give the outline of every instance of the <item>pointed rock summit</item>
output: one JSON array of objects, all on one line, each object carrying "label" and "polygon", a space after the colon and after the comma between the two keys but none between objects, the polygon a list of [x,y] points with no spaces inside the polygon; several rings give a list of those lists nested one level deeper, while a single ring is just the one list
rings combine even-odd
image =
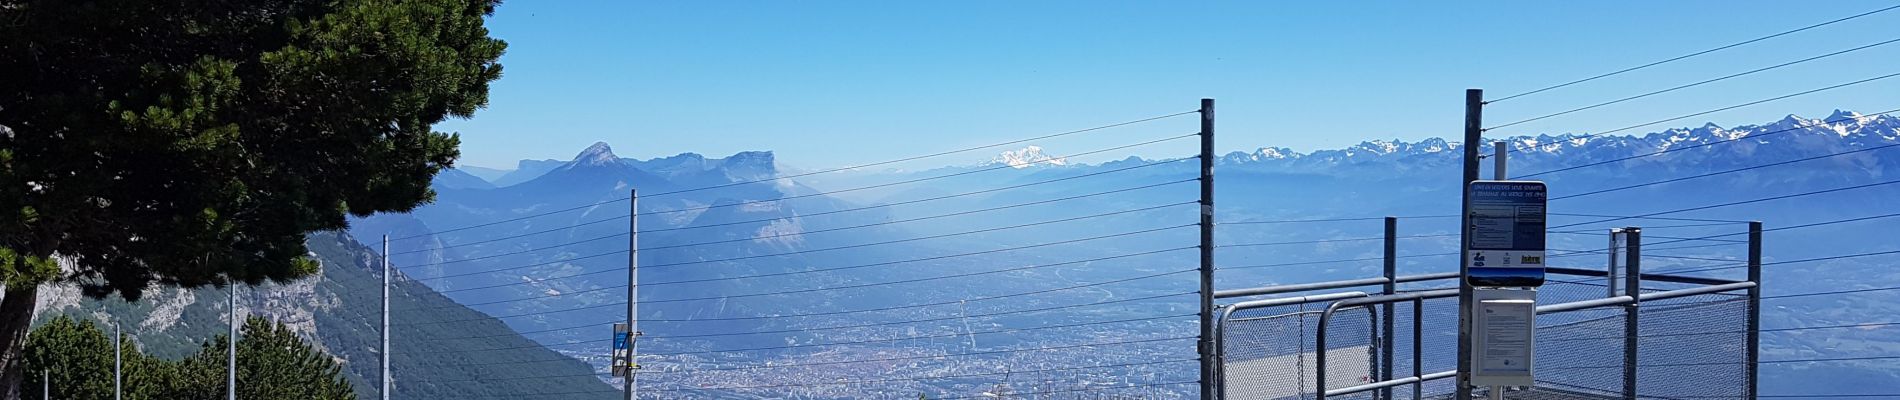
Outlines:
[{"label": "pointed rock summit", "polygon": [[597,142],[584,150],[577,155],[572,162],[574,165],[583,166],[600,166],[613,165],[619,163],[620,159],[612,151],[611,146],[604,142]]}]

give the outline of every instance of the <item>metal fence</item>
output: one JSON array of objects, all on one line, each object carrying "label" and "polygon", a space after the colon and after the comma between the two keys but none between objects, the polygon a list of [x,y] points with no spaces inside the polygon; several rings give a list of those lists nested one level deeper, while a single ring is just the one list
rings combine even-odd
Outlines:
[{"label": "metal fence", "polygon": [[[1652,398],[1659,399],[1754,398],[1756,341],[1759,259],[1750,257],[1751,280],[1738,281],[1641,273],[1639,249],[1622,271],[1551,268],[1551,281],[1539,289],[1538,325],[1535,337],[1537,387],[1505,392],[1505,398],[1539,399]],[[1218,397],[1225,399],[1406,399],[1451,398],[1455,391],[1458,306],[1457,289],[1401,291],[1400,284],[1424,287],[1456,287],[1457,274],[1395,276],[1388,270],[1386,277],[1222,291],[1215,296],[1224,299],[1258,296],[1300,294],[1304,296],[1234,302],[1223,306],[1214,337]]]}]

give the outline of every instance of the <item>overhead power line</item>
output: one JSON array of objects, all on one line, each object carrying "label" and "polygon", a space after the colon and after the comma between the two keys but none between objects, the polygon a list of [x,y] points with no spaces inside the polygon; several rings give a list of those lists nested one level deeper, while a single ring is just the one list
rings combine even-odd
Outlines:
[{"label": "overhead power line", "polygon": [[1900,42],[1900,38],[1896,38],[1848,49],[1775,65],[1687,84],[1604,102],[1582,107],[1503,124],[1483,129],[1483,132],[1522,124],[1601,107],[1707,84],[1793,65],[1889,44]]},{"label": "overhead power line", "polygon": [[1833,24],[1892,10],[1900,7],[1896,5],[1803,27],[1713,48],[1640,65],[1572,81],[1533,90],[1488,101],[1484,104],[1500,102],[1591,81],[1698,56],[1774,38]]},{"label": "overhead power line", "polygon": [[[788,175],[774,176],[769,178],[728,183],[697,188],[650,194],[646,196],[661,196],[773,181],[777,180],[854,170],[891,164],[1018,144],[1135,124],[1191,114],[1196,114],[1200,110],[1194,110],[1127,121],[992,144],[951,150],[845,167]],[[447,229],[421,234],[394,238],[390,240],[404,240],[501,224],[572,211],[628,200],[631,197],[627,197],[584,205],[495,221]]]},{"label": "overhead power line", "polygon": [[[1222,222],[1216,223],[1220,225],[1275,224],[1306,223],[1329,222],[1366,221],[1382,220],[1387,217],[1350,217],[1348,218],[1307,219],[1271,220],[1239,221]],[[1454,218],[1459,216],[1458,215],[1432,215],[1410,216],[1398,216],[1397,219],[1419,219],[1442,218]]]}]

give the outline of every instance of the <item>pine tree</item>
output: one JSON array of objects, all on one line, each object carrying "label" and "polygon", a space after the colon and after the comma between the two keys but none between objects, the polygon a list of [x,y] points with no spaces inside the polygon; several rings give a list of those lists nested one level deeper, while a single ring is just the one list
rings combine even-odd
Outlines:
[{"label": "pine tree", "polygon": [[[458,157],[459,137],[431,129],[447,117],[467,117],[486,104],[489,82],[499,78],[504,43],[489,36],[484,24],[499,0],[271,0],[210,2],[177,0],[0,0],[0,239],[0,279],[6,286],[0,302],[0,398],[18,398],[24,371],[20,351],[30,326],[40,284],[58,280],[79,285],[89,297],[117,294],[131,301],[156,284],[189,287],[290,281],[314,273],[317,264],[305,257],[305,233],[346,228],[346,216],[410,210],[432,198],[429,181]],[[65,274],[55,265],[54,256],[72,263]]]}]

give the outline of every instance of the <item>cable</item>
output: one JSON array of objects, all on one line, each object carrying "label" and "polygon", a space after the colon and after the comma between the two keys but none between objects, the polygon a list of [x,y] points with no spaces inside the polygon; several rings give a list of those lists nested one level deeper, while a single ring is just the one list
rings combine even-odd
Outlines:
[{"label": "cable", "polygon": [[[704,264],[811,253],[884,245],[999,231],[1112,216],[1116,215],[1149,211],[1189,204],[1197,204],[1196,200],[1150,207],[1126,210],[1008,226],[919,237],[832,247],[717,259],[657,264],[642,266],[642,268],[660,268]],[[623,253],[628,251],[621,250],[560,261],[450,275],[439,276],[429,279],[438,279],[513,270],[560,263],[577,259],[583,259]],[[609,269],[559,277],[553,279],[560,279],[618,271],[618,269]],[[1180,225],[1153,229],[1162,230],[1196,226],[1196,224],[1184,224]],[[524,284],[517,282],[499,285],[504,286]]]},{"label": "cable", "polygon": [[[1832,291],[1769,296],[1763,296],[1762,299],[1766,300],[1787,298],[1806,297],[1832,295],[1861,293],[1900,290],[1900,287],[1883,287],[1881,288],[1872,288]],[[1900,254],[1899,250],[1868,255],[1894,254]]]},{"label": "cable", "polygon": [[[907,184],[1005,169],[1015,169],[1010,165],[1001,165],[996,167],[977,169],[947,174],[845,189],[788,196],[765,200],[753,200],[661,211],[640,212],[632,213],[635,217],[647,215],[667,214],[694,211],[702,211],[718,208],[733,207],[754,204],[773,203],[802,198],[830,195],[832,194]],[[1127,145],[1113,147],[1042,160],[1034,161],[1034,163],[1142,146],[1195,136],[1199,134],[1188,134]],[[398,269],[410,269],[443,264],[437,263],[402,267]],[[597,240],[607,237],[588,239]],[[428,278],[439,279],[443,277]]]},{"label": "cable", "polygon": [[[1241,221],[1219,222],[1218,225],[1273,224],[1298,223],[1331,222],[1356,221],[1382,220],[1387,217],[1354,217],[1350,218],[1314,219],[1292,220],[1271,220],[1249,221]],[[1459,217],[1459,215],[1423,215],[1421,216],[1399,216],[1393,218],[1406,219],[1452,218]]]},{"label": "cable", "polygon": [[[783,330],[666,336],[671,339],[682,338],[713,337],[777,333],[794,333],[898,325],[968,318],[976,318],[1040,312],[1150,300],[1199,293],[1190,291],[1134,298],[1057,306],[990,313],[961,315],[956,316],[887,322]],[[435,353],[457,353],[487,351],[507,350],[525,348],[565,346],[611,342],[611,339],[600,340],[568,341],[568,342],[540,345],[460,350]],[[723,351],[706,351],[671,353],[649,353],[646,355],[667,356],[685,354],[698,354],[743,351],[741,350],[727,350]],[[774,347],[742,350],[745,351],[781,349],[790,347]]]},{"label": "cable", "polygon": [[[1180,228],[1185,226],[1172,226],[1168,227],[1117,233],[1084,238],[981,251],[884,262],[771,273],[733,276],[729,277],[692,279],[673,281],[651,282],[642,282],[639,286],[663,286],[677,284],[733,280],[825,272],[873,267],[970,256],[1052,246],[1142,234]],[[485,289],[518,285],[523,283],[508,283],[440,291],[438,293],[450,293],[462,291]],[[539,281],[543,282],[614,271],[625,271],[618,267],[610,270],[587,272],[577,274],[545,278]],[[625,288],[624,284],[610,288]]]},{"label": "cable", "polygon": [[793,387],[848,385],[857,384],[903,381],[917,381],[1004,375],[1018,373],[1024,374],[1110,368],[1128,367],[1198,361],[1198,359],[1173,359],[1171,360],[1105,365],[1051,368],[1035,370],[1019,370],[985,373],[974,373],[951,375],[940,375],[864,380],[844,380],[828,382],[808,383],[795,383],[745,386],[712,386],[688,388],[670,388],[648,389],[648,391],[666,392],[688,390],[737,389],[759,389]]},{"label": "cable", "polygon": [[[640,304],[650,304],[730,299],[797,294],[893,285],[1011,272],[1067,265],[1084,264],[1108,260],[1142,256],[1198,248],[1198,245],[1174,248],[1056,263],[1031,265],[997,270],[993,270],[882,282],[826,287],[729,295],[653,300],[641,300]],[[491,301],[465,304],[460,306],[471,307],[540,299],[551,297],[557,297],[624,288],[626,284],[615,287],[606,287],[537,297]]]},{"label": "cable", "polygon": [[[1333,239],[1298,241],[1274,242],[1234,244],[1220,245],[1215,247],[1220,248],[1249,247],[1266,246],[1293,245],[1298,244],[1312,244],[1342,242],[1367,241],[1381,240],[1386,239],[1383,237],[1367,237],[1363,238]],[[1461,234],[1433,234],[1429,235],[1421,235],[1399,236],[1393,239],[1405,239],[1428,238],[1457,236]]]},{"label": "cable", "polygon": [[981,355],[1004,354],[1037,351],[1057,350],[1118,345],[1149,343],[1191,339],[1197,339],[1193,336],[1159,338],[1078,344],[1074,345],[1046,346],[1018,349],[992,350],[934,355],[894,357],[873,359],[860,359],[790,364],[778,364],[758,366],[726,367],[701,369],[644,371],[640,374],[667,373],[686,373],[759,369],[770,368],[786,365],[808,366],[844,364],[870,362],[899,361],[923,359],[933,359],[949,357],[961,357]]},{"label": "cable", "polygon": [[1657,217],[1653,216],[1645,217],[1626,216],[1597,214],[1569,213],[1555,213],[1553,212],[1546,215],[1557,216],[1587,217],[1596,218],[1611,218],[1644,219],[1668,221],[1702,222],[1715,223],[1740,224],[1746,224],[1750,221],[1708,219],[1669,217]]},{"label": "cable", "polygon": [[[990,193],[1103,175],[1175,163],[1194,158],[1176,158],[1174,159],[1153,161],[1137,165],[1014,185],[904,201],[803,214],[799,217],[809,217],[875,209]],[[628,217],[628,215],[620,215],[605,219],[523,234],[432,248],[393,253],[392,255],[398,255],[441,250],[495,242],[499,241],[562,231],[581,226],[617,220]],[[642,233],[652,233],[770,222],[781,218],[759,219],[667,228],[642,230]]]},{"label": "cable", "polygon": [[[1198,181],[1198,178],[1180,180],[1118,189],[1073,196],[973,210],[905,219],[879,222],[849,226],[745,238],[650,247],[642,246],[639,250],[645,251],[699,246],[717,244],[747,242],[762,239],[767,239],[875,227],[1003,210],[1135,191],[1188,182]],[[461,262],[517,255],[561,248],[577,244],[611,238],[628,236],[626,231],[609,235],[526,250],[424,264],[415,265],[408,268],[445,265]]]},{"label": "cable", "polygon": [[[1009,294],[971,298],[953,301],[895,306],[880,308],[768,316],[732,317],[688,319],[642,319],[643,322],[692,322],[749,320],[783,318],[837,315],[945,305],[1049,293],[1148,279],[1197,271],[1196,269],[1185,269],[1142,276],[1085,284]],[[625,301],[606,304],[559,310],[491,317],[496,320],[531,315],[541,315],[549,313],[564,312],[625,305]],[[467,320],[427,322],[413,324],[426,324],[477,321],[482,319],[471,319]]]},{"label": "cable", "polygon": [[1899,38],[1884,41],[1821,55],[1738,73],[1688,84],[1595,104],[1587,106],[1517,121],[1482,129],[1482,131],[1488,131],[1582,111],[1665,93],[1761,72],[1866,49],[1893,43],[1900,42]]},{"label": "cable", "polygon": [[[1190,114],[1197,114],[1200,110],[1194,110],[1081,129],[981,146],[973,147],[845,167],[789,175],[777,176],[765,179],[735,182],[719,185],[652,194],[647,196],[661,196],[755,183],[769,182],[778,180],[836,172],[846,171],[910,161],[1028,142],[1106,129]],[[478,224],[392,239],[390,240],[403,240],[477,228],[581,209],[630,199],[620,198],[587,205]]]},{"label": "cable", "polygon": [[[1675,152],[1685,150],[1706,147],[1748,139],[1758,139],[1765,136],[1797,131],[1811,128],[1815,125],[1800,125],[1794,127],[1759,133],[1752,133],[1748,135],[1732,138],[1685,146],[1674,146],[1659,151],[1566,167],[1513,177],[1510,179],[1520,179],[1542,175],[1614,163]],[[1875,115],[1889,115],[1900,111],[1900,109],[1895,109],[1853,117],[1847,117],[1831,120],[1823,120],[1818,124],[1829,124],[1848,121]]]},{"label": "cable", "polygon": [[1900,183],[1900,180],[1890,180],[1882,182],[1806,192],[1740,201],[1711,205],[1686,208],[1668,211],[1658,212],[1629,217],[1621,217],[1587,222],[1575,223],[1551,227],[1551,229],[1563,228],[1607,222],[1631,219],[1645,218],[1654,216],[1709,209],[1798,197],[1875,187]]},{"label": "cable", "polygon": [[[1900,325],[1900,322],[1882,322],[1878,323],[1866,323],[1839,325],[1762,329],[1755,332],[1764,333],[1834,329],[1883,327],[1896,325]],[[1682,333],[1671,333],[1638,335],[1639,338],[1674,337],[1725,334],[1744,334],[1750,332],[1745,330],[1732,330],[1726,331]],[[1620,339],[1624,336],[1606,336],[1602,337],[1566,338],[1545,339],[1553,342],[1571,341],[1606,340]]]},{"label": "cable", "polygon": [[1795,33],[1874,14],[1900,8],[1900,4],[1880,9],[1795,29],[1692,53],[1611,72],[1547,87],[1484,102],[1487,104],[1499,102],[1543,92],[1625,73],[1693,57]]},{"label": "cable", "polygon": [[1896,143],[1848,151],[1779,162],[1739,168],[1722,171],[1669,179],[1613,188],[1551,198],[1548,201],[1552,201],[1598,194],[1669,183],[1764,168],[1853,154],[1900,146],[1900,143]]},{"label": "cable", "polygon": [[[1236,266],[1220,267],[1216,270],[1251,269],[1273,267],[1323,264],[1353,262],[1372,261],[1383,261],[1383,257],[1371,258],[1348,259],[1319,261],[1267,264]],[[1433,254],[1426,254],[1397,256],[1394,258],[1413,258],[1457,255],[1460,253],[1435,253]]]},{"label": "cable", "polygon": [[[1099,387],[1030,392],[1022,392],[1010,393],[1014,396],[1085,392],[1103,390],[1167,386],[1191,384],[1199,384],[1199,381],[1178,381],[1176,382],[1168,382]],[[964,395],[966,396],[944,397],[939,397],[938,400],[954,400],[969,399],[990,398],[995,396],[983,395]]]},{"label": "cable", "polygon": [[[1900,73],[1892,73],[1890,74],[1794,93],[1718,108],[1629,126],[1596,133],[1577,136],[1571,139],[1593,137],[1645,127],[1734,109],[1830,90],[1850,86],[1882,80],[1900,75]],[[1540,148],[1547,144],[1538,144],[1531,147]],[[1509,152],[1518,152],[1519,150],[1515,148]],[[1522,178],[1523,176],[1511,178],[1514,179]],[[1559,144],[1563,142],[1554,142]]]}]

